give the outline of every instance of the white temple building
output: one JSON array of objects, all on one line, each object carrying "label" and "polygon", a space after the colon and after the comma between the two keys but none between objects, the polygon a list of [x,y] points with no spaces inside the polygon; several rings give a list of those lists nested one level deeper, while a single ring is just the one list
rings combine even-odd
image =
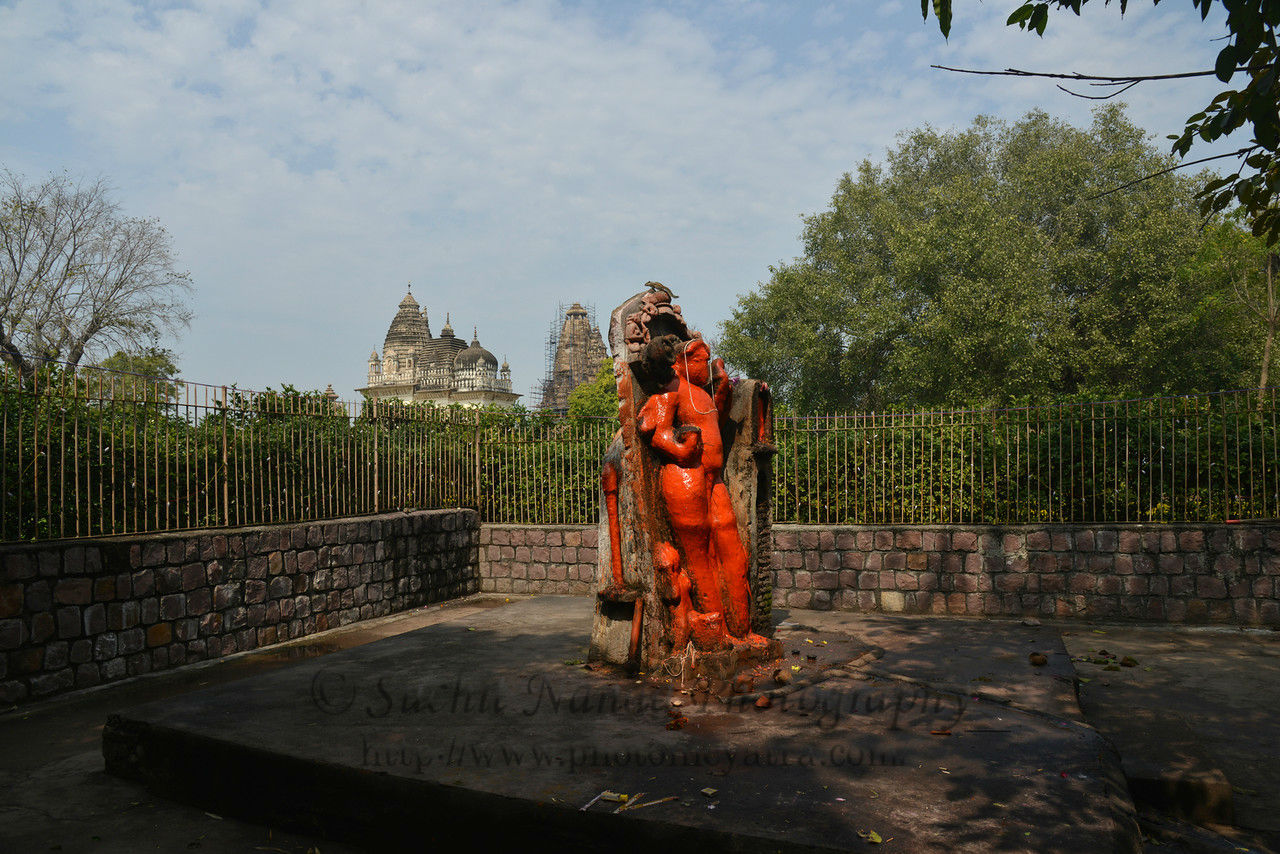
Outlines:
[{"label": "white temple building", "polygon": [[401,301],[384,339],[382,355],[373,350],[369,360],[367,386],[356,390],[371,400],[395,398],[407,402],[431,402],[445,405],[454,404],[472,407],[513,405],[521,395],[513,393],[509,365],[505,362],[499,367],[496,356],[481,346],[475,333],[470,345],[456,337],[447,317],[439,337],[432,337],[426,309],[421,307],[409,292]]}]

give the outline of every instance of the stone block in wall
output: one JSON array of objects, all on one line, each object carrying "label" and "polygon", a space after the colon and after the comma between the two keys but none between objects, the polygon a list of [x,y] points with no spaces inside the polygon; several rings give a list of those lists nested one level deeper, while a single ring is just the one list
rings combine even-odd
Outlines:
[{"label": "stone block in wall", "polygon": [[27,641],[28,633],[25,623],[20,619],[6,619],[0,621],[0,651],[6,651],[15,650],[22,646]]},{"label": "stone block in wall", "polygon": [[93,657],[93,643],[87,639],[78,639],[69,643],[69,661],[73,664],[79,664],[91,661]]},{"label": "stone block in wall", "polygon": [[1201,576],[1195,580],[1195,594],[1202,599],[1222,599],[1227,597],[1227,590],[1222,578],[1214,576]]},{"label": "stone block in wall", "polygon": [[1117,542],[1117,550],[1122,553],[1129,554],[1133,554],[1142,551],[1143,547],[1142,540],[1142,533],[1135,531],[1122,531],[1118,533]]},{"label": "stone block in wall", "polygon": [[10,676],[25,676],[38,672],[42,669],[45,651],[45,647],[28,647],[18,649],[9,653],[8,662]]},{"label": "stone block in wall", "polygon": [[22,612],[25,604],[31,610],[44,610],[51,606],[52,600],[47,583],[37,582],[27,586],[34,588],[40,583],[43,594],[43,598],[48,601],[32,603],[33,596],[32,591],[25,589],[24,585],[15,583],[0,585],[0,619],[19,616]]},{"label": "stone block in wall", "polygon": [[893,537],[893,548],[900,550],[913,550],[921,548],[922,544],[922,535],[920,531],[914,530],[902,530],[895,533]]},{"label": "stone block in wall", "polygon": [[927,552],[941,552],[950,551],[952,547],[950,534],[948,532],[932,531],[927,531],[922,534],[921,548]]},{"label": "stone block in wall", "polygon": [[91,637],[107,630],[105,605],[97,603],[86,607],[82,610],[84,633]]},{"label": "stone block in wall", "polygon": [[804,608],[808,608],[813,600],[809,590],[792,590],[787,593],[785,600],[786,607]]},{"label": "stone block in wall", "polygon": [[30,641],[35,644],[45,643],[56,637],[56,622],[52,612],[46,611],[32,614],[30,620]]},{"label": "stone block in wall", "polygon": [[54,589],[54,598],[57,603],[67,605],[89,605],[92,601],[92,581],[87,578],[65,578],[58,581]]}]

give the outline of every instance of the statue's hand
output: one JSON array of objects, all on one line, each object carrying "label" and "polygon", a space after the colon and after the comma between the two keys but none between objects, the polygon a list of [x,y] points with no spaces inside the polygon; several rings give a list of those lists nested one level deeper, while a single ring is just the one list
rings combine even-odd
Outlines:
[{"label": "statue's hand", "polygon": [[710,364],[710,376],[713,404],[721,413],[722,418],[726,412],[729,402],[733,381],[730,380],[724,360],[716,357]]},{"label": "statue's hand", "polygon": [[674,430],[675,446],[676,451],[673,455],[673,462],[682,467],[691,467],[699,464],[702,450],[702,440],[700,427],[693,425],[684,425]]}]

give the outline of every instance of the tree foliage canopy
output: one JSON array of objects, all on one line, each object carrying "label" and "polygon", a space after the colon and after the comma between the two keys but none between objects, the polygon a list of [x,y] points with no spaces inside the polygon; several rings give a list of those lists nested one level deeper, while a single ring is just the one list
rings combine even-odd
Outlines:
[{"label": "tree foliage canopy", "polygon": [[1245,328],[1244,343],[1256,365],[1255,383],[1260,389],[1270,386],[1273,378],[1270,369],[1275,360],[1275,340],[1280,329],[1280,297],[1277,286],[1280,275],[1280,259],[1265,242],[1241,226],[1242,211],[1236,210],[1208,229],[1203,247],[1193,263],[1199,267],[1192,275],[1215,281],[1225,281],[1228,286],[1227,292],[1241,310]]},{"label": "tree foliage canopy", "polygon": [[[138,352],[118,351],[100,362],[95,367],[102,369],[96,381],[101,393],[113,399],[142,400],[150,398],[177,399],[179,395],[179,386],[177,382],[178,369],[173,352],[164,348],[148,347]],[[88,373],[86,382],[93,384],[93,373]]]},{"label": "tree foliage canopy", "polygon": [[77,183],[62,174],[34,184],[7,170],[0,172],[0,358],[28,372],[38,362],[57,360],[77,366],[87,351],[138,350],[189,324],[190,313],[182,301],[190,287],[188,274],[178,270],[168,234],[156,220],[124,217],[103,182]]},{"label": "tree foliage canopy", "polygon": [[892,406],[967,406],[1224,388],[1247,382],[1249,352],[1240,339],[1240,308],[1227,297],[1225,278],[1208,264],[1192,264],[1206,239],[1193,194],[1197,178],[1167,173],[1123,192],[1089,200],[1099,191],[1169,165],[1117,105],[1098,108],[1090,129],[1078,129],[1036,110],[1012,125],[981,116],[966,130],[944,133],[925,127],[902,135],[882,166],[866,161],[839,181],[829,210],[803,218],[803,257],[771,269],[771,279],[743,298],[721,331],[720,352],[736,367],[770,382],[783,401],[799,411],[874,409]]},{"label": "tree foliage canopy", "polygon": [[[1189,117],[1181,134],[1171,135],[1173,153],[1184,157],[1197,141],[1213,142],[1247,126],[1252,130],[1251,143],[1238,151],[1243,167],[1232,174],[1207,181],[1199,192],[1203,213],[1222,211],[1235,201],[1247,212],[1254,236],[1264,236],[1269,245],[1280,241],[1280,209],[1276,205],[1276,195],[1280,190],[1280,160],[1276,160],[1280,142],[1280,50],[1277,45],[1276,29],[1280,24],[1280,4],[1272,0],[1190,0],[1204,20],[1219,2],[1227,12],[1228,39],[1220,50],[1212,72],[1224,85],[1241,76],[1247,79],[1243,86],[1218,93],[1207,106]],[[1022,0],[1005,22],[1044,35],[1052,7],[1079,15],[1087,0]],[[926,20],[932,8],[944,36],[949,36],[952,20],[952,0],[921,0],[922,12]],[[1123,15],[1129,0],[1118,0]],[[1121,79],[1141,81],[1141,76]]]},{"label": "tree foliage canopy", "polygon": [[616,417],[618,409],[616,382],[613,360],[605,357],[592,381],[580,385],[571,392],[568,398],[568,414],[572,417]]}]

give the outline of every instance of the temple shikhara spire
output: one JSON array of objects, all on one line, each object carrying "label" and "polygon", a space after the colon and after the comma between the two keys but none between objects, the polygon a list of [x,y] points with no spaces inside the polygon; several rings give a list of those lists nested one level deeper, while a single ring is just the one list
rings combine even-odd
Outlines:
[{"label": "temple shikhara spire", "polygon": [[565,312],[557,330],[554,326],[548,335],[548,356],[547,373],[541,384],[537,407],[558,412],[567,411],[569,395],[578,386],[594,379],[608,354],[591,310],[576,302]]}]

